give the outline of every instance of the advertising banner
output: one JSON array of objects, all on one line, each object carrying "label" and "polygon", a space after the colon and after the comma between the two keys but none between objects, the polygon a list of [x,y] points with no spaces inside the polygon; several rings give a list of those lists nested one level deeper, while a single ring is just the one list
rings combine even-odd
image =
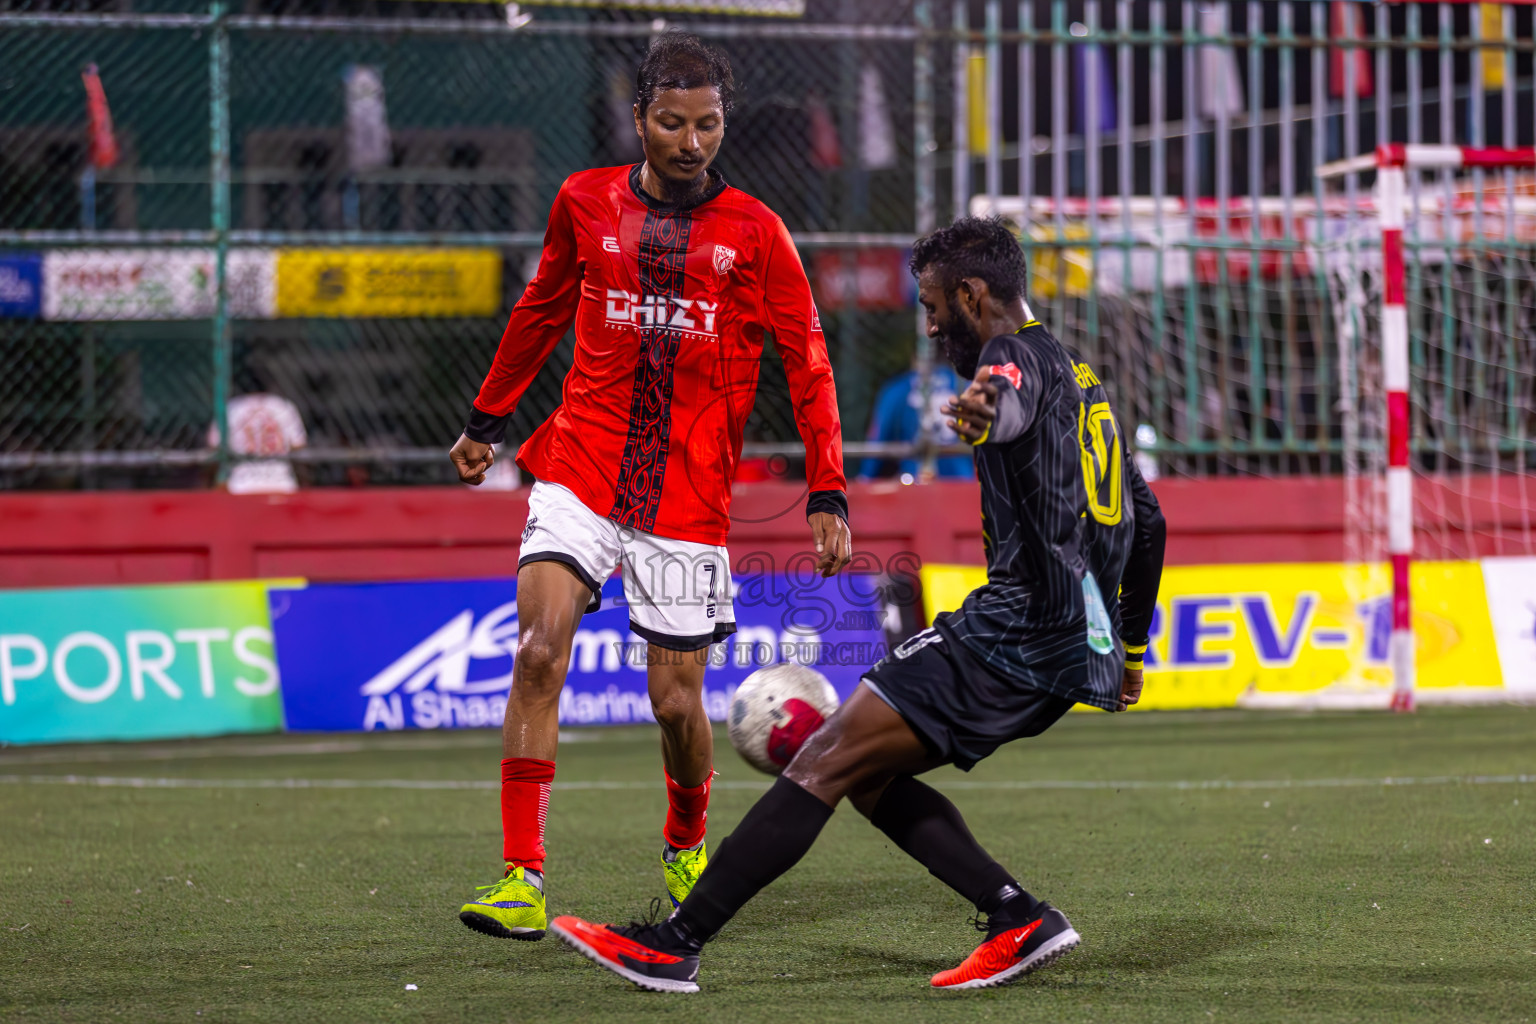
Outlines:
[{"label": "advertising banner", "polygon": [[41,312],[42,274],[42,257],[40,253],[14,253],[0,253],[0,318],[37,318]]},{"label": "advertising banner", "polygon": [[[1387,656],[1391,622],[1390,581],[1386,567],[1353,567],[1340,564],[1285,564],[1277,565],[1171,566],[1164,569],[1146,660],[1147,685],[1140,707],[1153,709],[1285,706],[1386,706],[1390,683]],[[1415,563],[1411,580],[1420,701],[1427,702],[1499,698],[1504,691],[1480,563],[1449,561]],[[981,567],[934,566],[923,570],[924,601],[928,616],[957,607],[969,591],[986,580]]]},{"label": "advertising banner", "polygon": [[[93,249],[49,251],[43,258],[43,315],[45,319],[72,321],[125,321],[210,319],[216,310],[216,257],[213,249]],[[229,316],[261,320],[274,316],[274,251],[265,249],[234,249],[227,256]]]},{"label": "advertising banner", "polygon": [[881,247],[854,250],[818,249],[812,255],[811,260],[817,300],[822,309],[837,310],[851,303],[861,310],[903,310],[917,306],[916,281],[908,269],[909,249]]},{"label": "advertising banner", "polygon": [[283,723],[265,582],[233,582],[98,589],[68,589],[0,592],[0,743],[23,743],[145,739],[279,730]]},{"label": "advertising banner", "polygon": [[[320,586],[271,591],[272,622],[276,634],[287,726],[291,730],[388,730],[499,726],[504,715],[518,635],[515,579]],[[873,577],[842,575],[829,580],[764,575],[736,579],[736,635],[713,648],[705,679],[705,706],[712,720],[724,720],[734,688],[754,669],[787,660],[813,666],[828,677],[843,698],[850,694],[864,671],[887,652],[881,624],[885,611]],[[606,584],[600,609],[581,618],[559,707],[559,722],[567,725],[647,722],[654,720],[646,688],[646,643],[632,632],[619,580]]]},{"label": "advertising banner", "polygon": [[805,14],[806,0],[617,0],[539,0],[545,6],[588,7],[616,7],[659,12],[801,17]]},{"label": "advertising banner", "polygon": [[1482,564],[1488,606],[1494,632],[1497,651],[1505,688],[1528,697],[1536,696],[1536,557],[1483,559]]},{"label": "advertising banner", "polygon": [[501,308],[501,254],[495,249],[285,249],[278,252],[276,263],[276,309],[280,317],[406,317],[495,316]]}]

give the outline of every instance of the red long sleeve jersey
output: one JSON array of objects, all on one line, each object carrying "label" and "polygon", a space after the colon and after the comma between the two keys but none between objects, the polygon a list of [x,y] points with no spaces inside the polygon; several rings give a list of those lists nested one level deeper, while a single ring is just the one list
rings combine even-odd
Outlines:
[{"label": "red long sleeve jersey", "polygon": [[582,171],[565,180],[551,208],[539,270],[512,311],[493,363],[474,404],[482,417],[507,418],[558,341],[575,320],[575,361],[563,384],[563,403],[520,448],[517,463],[537,478],[567,486],[593,511],[620,524],[669,538],[711,544],[725,544],[732,482],[741,451],[743,426],[754,405],[764,333],[771,333],[785,365],[796,421],[806,449],[810,491],[844,491],[840,421],[829,359],[807,279],[785,225],[765,205],[713,176],[704,200],[688,208],[668,205],[642,192],[638,165]]}]

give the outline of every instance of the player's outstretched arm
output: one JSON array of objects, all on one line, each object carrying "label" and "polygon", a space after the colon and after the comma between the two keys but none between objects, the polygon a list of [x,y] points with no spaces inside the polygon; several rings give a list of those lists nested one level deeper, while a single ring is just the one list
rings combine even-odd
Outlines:
[{"label": "player's outstretched arm", "polygon": [[1166,540],[1166,523],[1156,499],[1128,451],[1123,459],[1123,469],[1134,512],[1134,532],[1131,550],[1121,579],[1120,600],[1123,640],[1127,654],[1122,690],[1120,711],[1140,701],[1143,683],[1142,666],[1160,583]]},{"label": "player's outstretched arm", "polygon": [[1034,352],[1015,340],[999,338],[988,343],[982,353],[982,361],[972,381],[963,393],[944,407],[944,414],[950,417],[949,425],[970,444],[1007,443],[1020,437],[1033,422],[1043,388],[1041,371]]},{"label": "player's outstretched arm", "polygon": [[564,184],[552,205],[538,270],[513,308],[491,366],[474,401],[466,430],[449,453],[463,483],[480,484],[493,461],[490,446],[504,441],[507,424],[520,399],[574,319],[580,295],[580,268],[566,188]]}]

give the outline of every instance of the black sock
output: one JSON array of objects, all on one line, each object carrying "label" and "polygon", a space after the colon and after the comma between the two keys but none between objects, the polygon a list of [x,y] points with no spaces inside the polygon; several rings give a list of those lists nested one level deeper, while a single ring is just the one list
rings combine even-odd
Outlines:
[{"label": "black sock", "polygon": [[989,915],[995,915],[1007,905],[1007,915],[1032,914],[1039,903],[1011,875],[976,842],[954,804],[933,788],[911,776],[898,777],[888,785],[870,816],[871,823],[888,836],[896,845],[928,869],[930,873]]},{"label": "black sock", "polygon": [[670,922],[683,938],[699,944],[713,937],[753,896],[798,862],[810,848],[832,813],[832,808],[795,783],[781,776],[722,844]]}]

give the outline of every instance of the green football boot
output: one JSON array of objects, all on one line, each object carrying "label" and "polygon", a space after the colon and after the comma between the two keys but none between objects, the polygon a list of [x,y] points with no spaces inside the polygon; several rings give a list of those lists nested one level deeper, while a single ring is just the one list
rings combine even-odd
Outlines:
[{"label": "green football boot", "polygon": [[541,887],[542,877],[535,871],[530,878],[525,868],[509,865],[505,877],[498,882],[477,888],[483,895],[461,907],[459,919],[471,929],[495,937],[531,941],[543,939],[546,927],[546,901]]},{"label": "green football boot", "polygon": [[675,850],[669,845],[664,848],[662,862],[664,877],[673,907],[679,906],[693,888],[708,863],[706,844],[702,840],[695,848]]}]

